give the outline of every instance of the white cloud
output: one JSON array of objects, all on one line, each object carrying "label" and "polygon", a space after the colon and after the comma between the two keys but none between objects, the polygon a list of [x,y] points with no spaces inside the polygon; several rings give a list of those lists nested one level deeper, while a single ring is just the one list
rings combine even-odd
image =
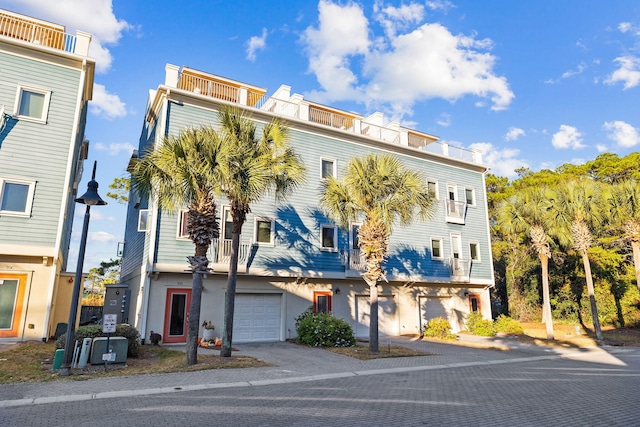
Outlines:
[{"label": "white cloud", "polygon": [[93,147],[98,151],[103,152],[107,152],[107,154],[111,156],[115,156],[122,152],[128,153],[132,153],[135,148],[134,146],[128,143],[110,143],[108,146],[102,143],[97,142]]},{"label": "white cloud", "polygon": [[255,36],[251,37],[247,43],[247,53],[246,58],[251,61],[255,61],[256,57],[256,52],[264,50],[266,46],[267,29],[263,27],[261,36]]},{"label": "white cloud", "polygon": [[626,32],[631,30],[632,27],[630,23],[628,22],[623,22],[618,25],[618,27],[619,31],[623,33],[627,33]]},{"label": "white cloud", "polygon": [[441,10],[445,12],[446,12],[451,9],[456,7],[453,3],[447,0],[427,0],[425,3],[427,7],[433,10]]},{"label": "white cloud", "polygon": [[568,148],[577,149],[583,148],[586,146],[582,144],[582,133],[578,131],[575,127],[563,124],[560,127],[559,131],[554,134],[552,138],[552,144],[555,148],[560,149],[564,149]]},{"label": "white cloud", "polygon": [[613,72],[604,82],[608,84],[612,85],[618,82],[624,82],[624,89],[630,89],[640,84],[640,58],[629,55],[627,56],[619,57],[614,60],[616,62],[620,65],[620,68]]},{"label": "white cloud", "polygon": [[[372,29],[360,5],[353,3],[342,6],[327,0],[321,0],[319,4],[319,25],[306,29],[302,38],[309,61],[309,69],[316,77],[323,91],[307,94],[310,98],[323,102],[350,100],[364,103],[389,113],[395,121],[405,114],[411,114],[414,102],[432,98],[442,98],[452,101],[469,94],[492,101],[492,110],[505,110],[514,97],[505,78],[495,75],[493,70],[496,57],[485,51],[491,48],[492,41],[488,39],[477,39],[473,36],[454,35],[445,27],[437,23],[419,25],[419,22],[409,17],[406,13],[420,8],[379,8],[375,18],[384,21],[386,34],[371,41],[368,36]],[[355,71],[362,63],[362,83]],[[417,27],[412,30],[404,30],[410,26]],[[400,28],[405,31],[396,35]]]},{"label": "white cloud", "polygon": [[618,146],[627,148],[637,146],[640,142],[640,136],[637,129],[631,125],[623,121],[615,121],[611,122],[605,122],[603,126],[604,129],[610,131],[608,138],[611,140],[616,142]]},{"label": "white cloud", "polygon": [[580,63],[575,70],[569,70],[564,72],[561,77],[565,79],[582,73],[587,67],[584,63]]},{"label": "white cloud", "polygon": [[441,126],[446,127],[450,126],[452,122],[450,114],[444,113],[443,113],[436,119],[436,123]]},{"label": "white cloud", "polygon": [[419,23],[425,16],[424,6],[416,3],[412,3],[398,7],[388,6],[383,6],[381,2],[377,1],[374,5],[374,10],[375,18],[384,29],[387,37],[395,37],[398,30],[405,29],[411,24]]},{"label": "white cloud", "polygon": [[607,152],[608,151],[608,147],[606,145],[602,144],[598,144],[597,143],[596,148],[599,153]]},{"label": "white cloud", "polygon": [[483,163],[491,168],[491,173],[501,176],[510,177],[515,177],[516,175],[515,170],[524,167],[528,168],[529,166],[525,160],[518,159],[515,157],[519,155],[520,150],[511,148],[501,149],[490,143],[473,143],[469,148],[473,150],[481,150]]},{"label": "white cloud", "polygon": [[103,220],[106,221],[110,221],[112,222],[117,220],[114,216],[108,216],[103,214],[101,210],[97,209],[99,210],[92,210],[91,213],[91,220],[94,221],[99,221]]},{"label": "white cloud", "polygon": [[124,20],[116,18],[113,12],[112,0],[58,0],[54,1],[48,0],[5,0],[12,5],[12,10],[56,23],[65,25],[67,33],[75,33],[75,30],[81,30],[92,34],[92,38],[89,55],[96,60],[96,70],[99,74],[109,70],[113,59],[107,47],[116,45],[124,32],[134,28]]},{"label": "white cloud", "polygon": [[103,243],[116,242],[120,239],[116,236],[107,232],[101,231],[95,232],[89,232],[87,238],[87,242],[92,243],[96,242]]},{"label": "white cloud", "polygon": [[505,134],[505,139],[506,141],[510,141],[517,140],[520,136],[524,136],[526,132],[522,129],[515,127],[510,127],[506,135]]},{"label": "white cloud", "polygon": [[89,104],[91,113],[98,116],[102,116],[108,119],[123,117],[126,115],[126,104],[120,100],[119,96],[108,92],[104,85],[94,83],[93,98]]}]

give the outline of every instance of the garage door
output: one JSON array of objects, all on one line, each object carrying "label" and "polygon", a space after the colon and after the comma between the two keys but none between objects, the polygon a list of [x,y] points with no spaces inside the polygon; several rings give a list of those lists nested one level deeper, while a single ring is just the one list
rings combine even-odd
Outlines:
[{"label": "garage door", "polygon": [[280,337],[281,301],[282,298],[280,294],[237,294],[235,304],[233,334],[233,342],[237,343],[279,341]]},{"label": "garage door", "polygon": [[452,332],[458,332],[459,328],[457,322],[452,317],[452,311],[450,306],[452,302],[450,297],[440,298],[420,296],[419,298],[420,304],[420,317],[421,321],[420,330],[423,331],[426,324],[430,319],[441,317],[449,321],[452,327]]},{"label": "garage door", "polygon": [[[399,327],[398,312],[395,300],[393,295],[379,295],[378,306],[378,326],[379,336],[387,335],[391,336],[395,336],[399,335]],[[358,295],[356,302],[356,328],[355,333],[357,338],[368,338],[369,334],[370,314],[370,297],[367,295]]]}]

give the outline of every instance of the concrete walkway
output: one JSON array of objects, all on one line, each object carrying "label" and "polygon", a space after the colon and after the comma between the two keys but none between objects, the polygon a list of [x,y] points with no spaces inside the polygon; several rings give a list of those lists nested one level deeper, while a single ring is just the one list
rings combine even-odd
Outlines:
[{"label": "concrete walkway", "polygon": [[[453,369],[461,367],[492,364],[515,363],[547,359],[570,358],[616,363],[611,350],[595,347],[572,349],[549,347],[520,343],[515,338],[487,338],[461,335],[459,339],[467,344],[486,347],[480,348],[426,341],[405,337],[382,338],[379,345],[382,352],[387,345],[400,345],[429,352],[430,356],[425,356],[360,360],[316,348],[311,348],[286,342],[233,345],[238,351],[234,354],[251,356],[271,364],[271,367],[234,369],[222,369],[191,372],[98,378],[75,382],[72,378],[40,383],[27,383],[0,385],[0,408],[51,403],[170,393],[219,388],[260,386],[270,384],[303,382],[362,375],[373,375],[439,369]],[[218,354],[217,350],[199,349],[201,354]]]}]

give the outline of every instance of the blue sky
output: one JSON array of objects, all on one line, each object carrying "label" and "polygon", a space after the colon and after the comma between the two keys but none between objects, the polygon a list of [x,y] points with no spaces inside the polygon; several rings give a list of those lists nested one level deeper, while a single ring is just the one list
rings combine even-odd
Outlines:
[{"label": "blue sky", "polygon": [[[515,169],[524,166],[536,170],[591,160],[605,151],[623,156],[640,148],[640,2],[628,0],[608,1],[583,0],[411,1],[222,1],[0,0],[0,7],[65,25],[69,33],[79,29],[94,34],[90,53],[97,61],[94,95],[85,135],[91,141],[89,161],[98,160],[97,178],[102,196],[115,177],[127,176],[125,168],[140,135],[148,91],[163,83],[165,64],[183,65],[266,88],[269,95],[283,83],[309,99],[366,115],[380,110],[389,119],[437,136],[452,145],[480,149],[492,173],[513,178]],[[125,207],[111,201],[107,207],[93,208],[85,270],[115,256],[118,242],[123,241]],[[69,268],[74,270],[83,210],[78,208]]]}]

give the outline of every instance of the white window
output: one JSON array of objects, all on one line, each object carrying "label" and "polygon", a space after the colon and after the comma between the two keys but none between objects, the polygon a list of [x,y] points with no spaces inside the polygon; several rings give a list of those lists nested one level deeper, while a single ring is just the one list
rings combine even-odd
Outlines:
[{"label": "white window", "polygon": [[223,240],[232,240],[233,222],[230,206],[224,206],[222,210],[222,214],[223,220],[221,224],[222,229],[221,236]]},{"label": "white window", "polygon": [[17,216],[30,216],[35,188],[35,182],[31,181],[17,180],[0,178],[0,215]]},{"label": "white window", "polygon": [[254,241],[257,245],[272,246],[274,245],[275,227],[275,222],[269,218],[257,217],[255,218],[254,233]]},{"label": "white window", "polygon": [[137,230],[139,232],[143,232],[148,231],[149,227],[149,210],[145,209],[139,211],[138,225]]},{"label": "white window", "polygon": [[332,225],[321,225],[321,249],[329,251],[337,251],[337,228]]},{"label": "white window", "polygon": [[178,231],[177,238],[182,239],[188,239],[189,237],[187,230],[188,210],[180,210],[179,215],[178,227]]},{"label": "white window", "polygon": [[331,177],[336,177],[337,175],[336,166],[337,162],[333,159],[321,158],[321,178],[324,179]]},{"label": "white window", "polygon": [[427,188],[428,190],[436,200],[439,199],[438,186],[438,181],[431,179],[427,179]]},{"label": "white window", "polygon": [[470,258],[471,260],[479,262],[480,260],[479,242],[470,242],[469,245]]},{"label": "white window", "polygon": [[14,116],[24,119],[45,123],[46,123],[48,112],[51,92],[49,91],[27,86],[18,86],[16,96]]},{"label": "white window", "polygon": [[455,259],[458,259],[463,258],[462,253],[462,242],[461,235],[457,234],[451,234],[451,257]]},{"label": "white window", "polygon": [[432,238],[431,241],[431,257],[434,259],[442,259],[443,257],[443,242],[441,238]]},{"label": "white window", "polygon": [[472,188],[466,188],[465,191],[465,197],[467,205],[471,206],[475,206],[475,190]]}]

